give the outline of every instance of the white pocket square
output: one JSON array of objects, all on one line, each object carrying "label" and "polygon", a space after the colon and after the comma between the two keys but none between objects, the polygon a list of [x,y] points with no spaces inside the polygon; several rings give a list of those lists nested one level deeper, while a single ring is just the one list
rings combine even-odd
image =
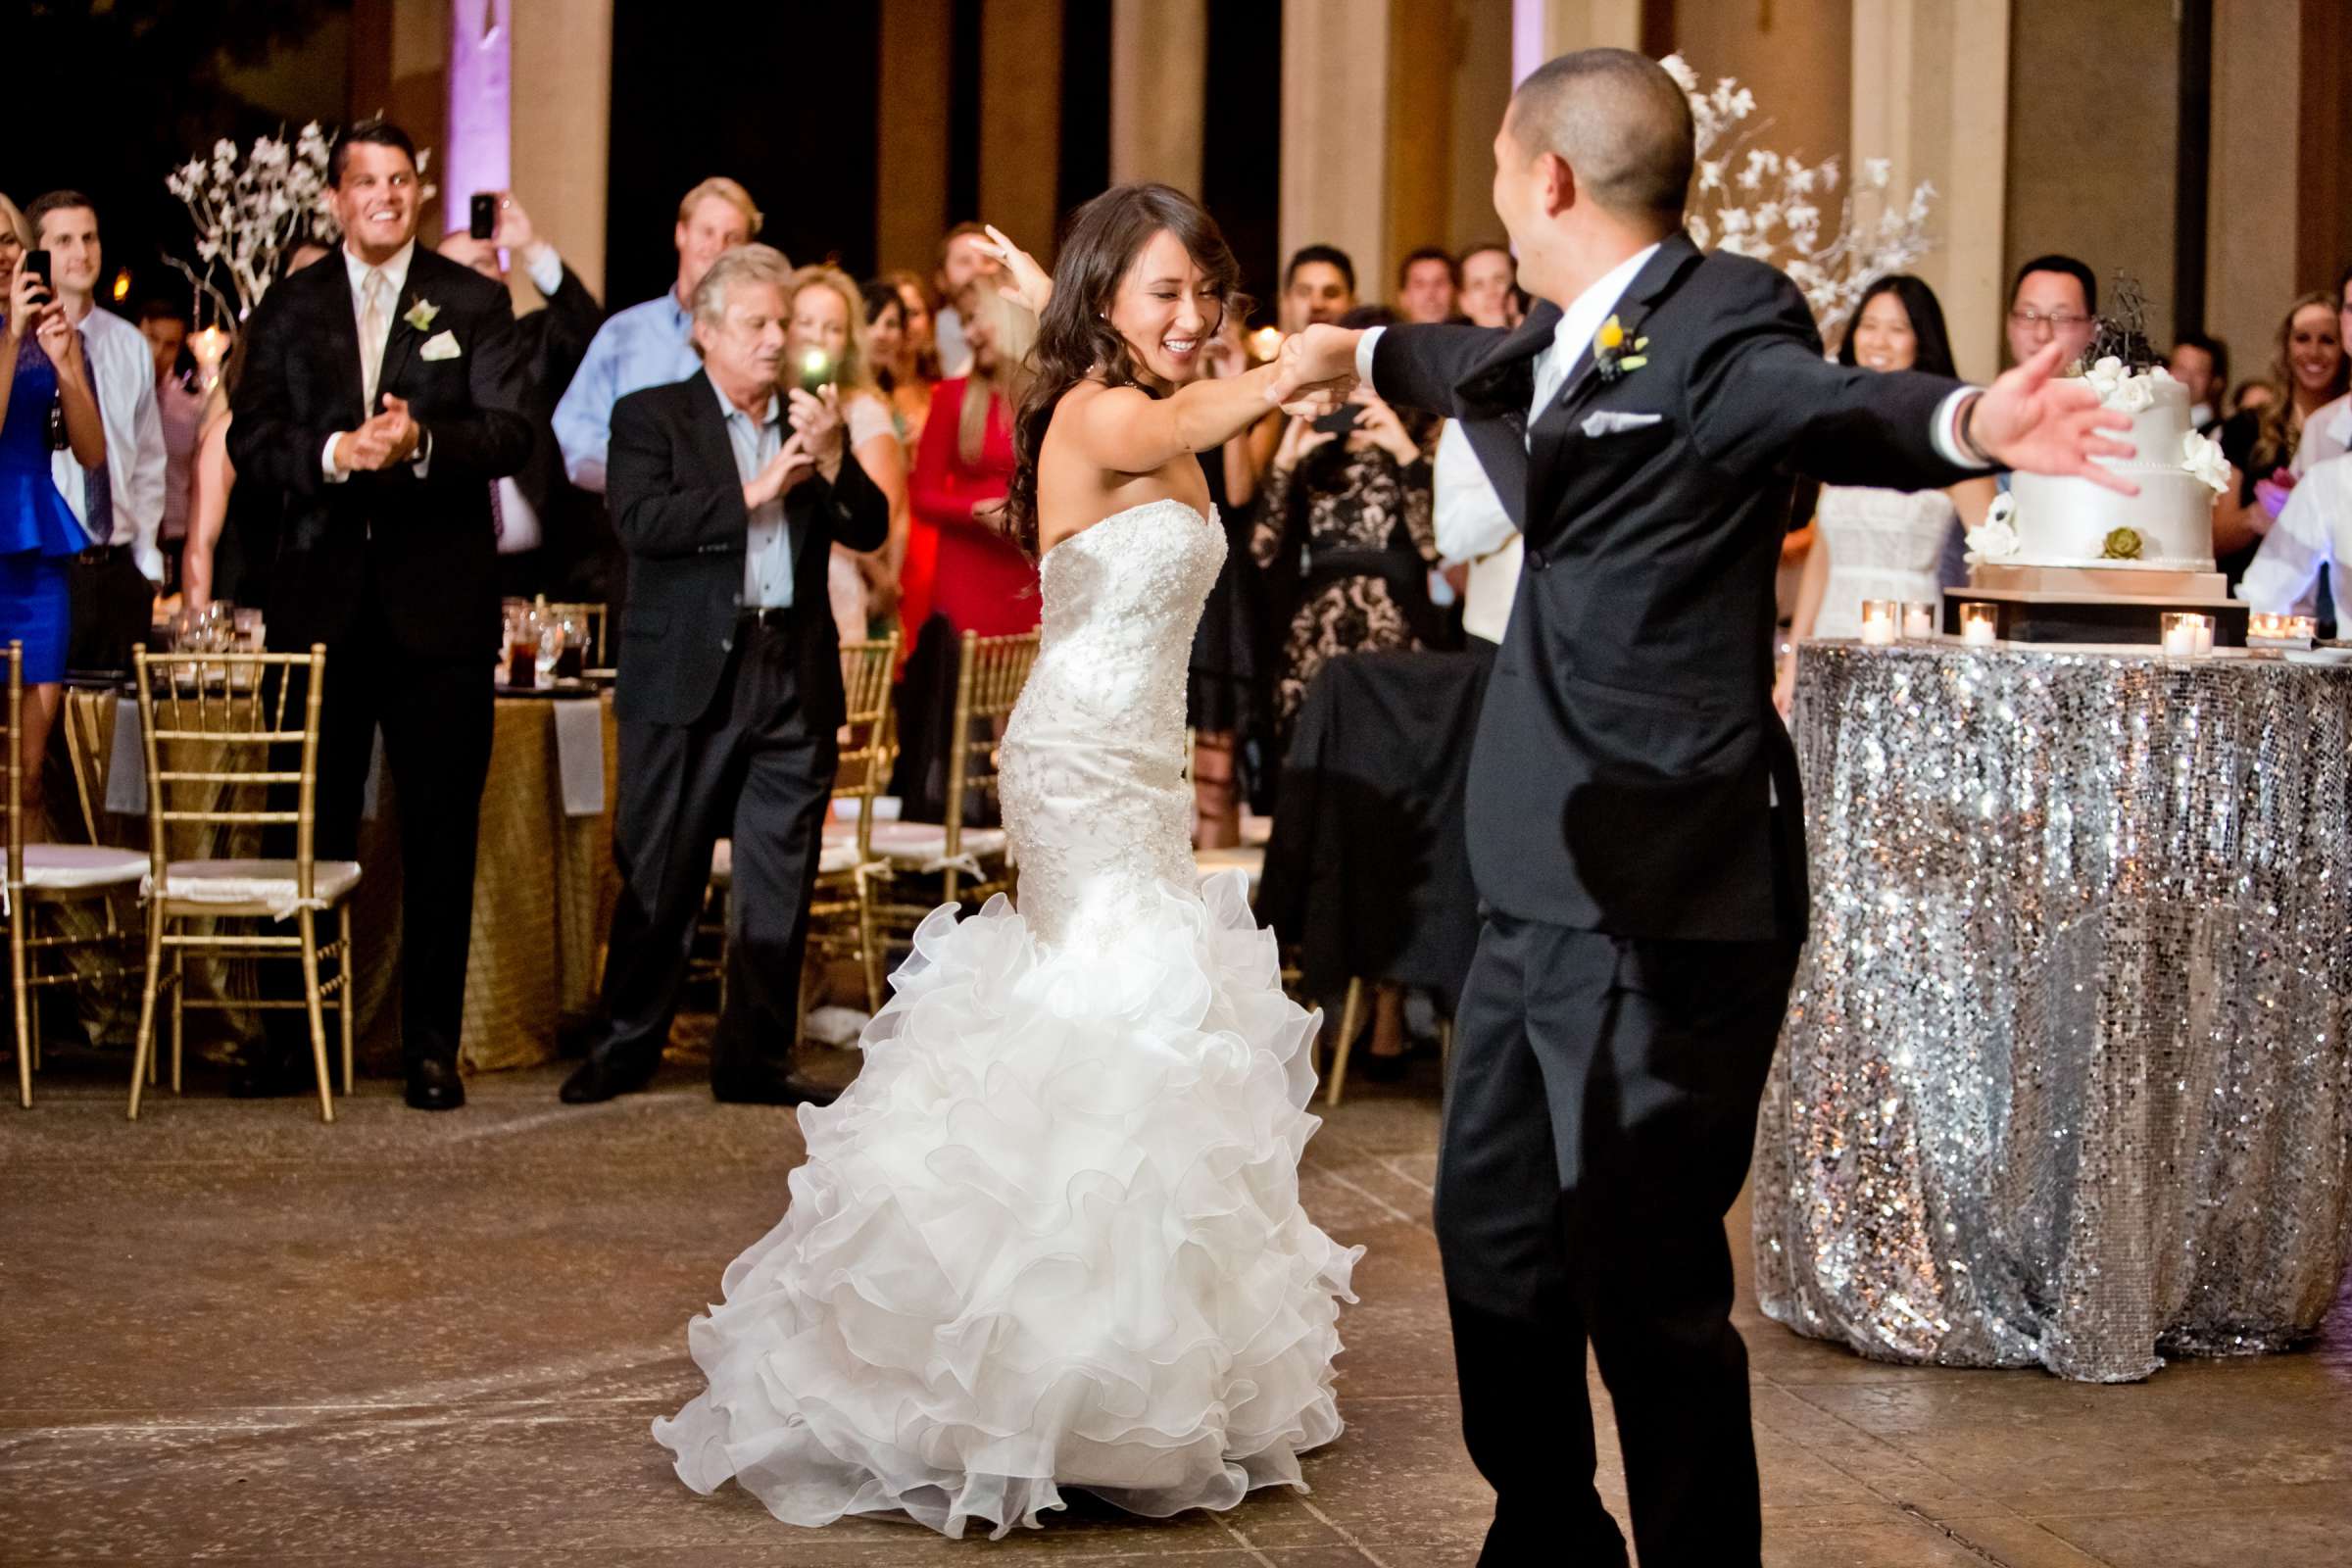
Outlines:
[{"label": "white pocket square", "polygon": [[1599,411],[1589,415],[1580,427],[1585,437],[1593,438],[1622,433],[1653,425],[1661,421],[1663,415],[1652,413],[1633,413],[1610,411]]},{"label": "white pocket square", "polygon": [[461,357],[463,350],[451,330],[444,330],[426,341],[419,352],[423,361],[434,362],[455,359]]}]

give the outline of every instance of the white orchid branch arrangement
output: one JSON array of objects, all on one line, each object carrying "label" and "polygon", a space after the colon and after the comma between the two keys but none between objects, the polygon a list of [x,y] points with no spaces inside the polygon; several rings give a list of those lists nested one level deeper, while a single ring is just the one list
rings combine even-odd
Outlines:
[{"label": "white orchid branch arrangement", "polygon": [[[1884,158],[1864,160],[1861,176],[1839,194],[1842,172],[1836,157],[1815,164],[1749,144],[1771,122],[1747,122],[1757,110],[1751,91],[1727,75],[1703,92],[1695,72],[1678,53],[1660,62],[1688,97],[1694,121],[1697,167],[1687,225],[1695,244],[1766,261],[1787,272],[1803,293],[1825,337],[1846,322],[1873,279],[1906,269],[1932,249],[1927,220],[1936,193],[1930,183],[1918,183],[1905,202],[1891,186],[1891,167]],[[1836,223],[1825,231],[1825,205],[1833,203]]]}]

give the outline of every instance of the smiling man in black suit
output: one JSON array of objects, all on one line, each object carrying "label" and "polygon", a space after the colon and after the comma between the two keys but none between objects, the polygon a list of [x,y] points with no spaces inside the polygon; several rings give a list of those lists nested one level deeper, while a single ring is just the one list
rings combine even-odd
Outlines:
[{"label": "smiling man in black suit", "polygon": [[1495,141],[1494,201],[1537,307],[1518,330],[1422,324],[1353,333],[1317,325],[1287,342],[1275,401],[1353,372],[1393,403],[1456,416],[1526,542],[1523,574],[1474,742],[1467,804],[1470,858],[1487,917],[1459,1013],[1435,1209],[1455,1338],[1467,1446],[1498,1496],[1483,1563],[1624,1564],[1624,1540],[1597,1496],[1586,1374],[1590,1343],[1615,1406],[1637,1547],[1643,1568],[1754,1568],[1760,1557],[1759,1502],[1743,1346],[1730,1322],[1733,1275],[1723,1222],[1746,1173],[1757,1109],[1808,914],[1796,758],[1771,705],[1775,569],[1796,473],[1846,484],[1933,488],[1995,466],[2082,475],[2129,490],[2090,457],[2127,454],[2088,389],[2055,383],[2056,345],[1983,390],[1920,373],[1876,373],[1827,364],[1805,300],[1785,274],[1752,259],[1698,252],[1683,228],[1694,135],[1686,98],[1658,64],[1624,50],[1590,50],[1553,59],[1520,84]]},{"label": "smiling man in black suit", "polygon": [[[422,194],[411,139],[395,125],[368,121],[344,131],[330,155],[331,197],[346,237],[337,254],[277,283],[248,325],[247,364],[233,397],[228,448],[242,484],[264,486],[281,498],[283,515],[267,621],[272,649],[328,648],[316,844],[320,858],[355,858],[364,790],[379,724],[399,808],[404,884],[401,1003],[408,1103],[421,1109],[452,1109],[465,1100],[458,1065],[479,808],[488,766],[500,621],[489,488],[523,466],[532,442],[513,315],[505,288],[415,244]],[[308,1068],[290,1072],[284,1042],[244,1077],[247,1091],[276,1089]]]}]

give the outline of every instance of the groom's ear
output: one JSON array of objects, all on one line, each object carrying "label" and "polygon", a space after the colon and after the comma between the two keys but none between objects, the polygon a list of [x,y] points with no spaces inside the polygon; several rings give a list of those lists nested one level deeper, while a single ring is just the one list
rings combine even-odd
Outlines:
[{"label": "groom's ear", "polygon": [[1542,212],[1547,217],[1557,217],[1576,204],[1580,197],[1580,188],[1575,172],[1565,159],[1555,152],[1546,151],[1538,155],[1537,165],[1538,193]]}]

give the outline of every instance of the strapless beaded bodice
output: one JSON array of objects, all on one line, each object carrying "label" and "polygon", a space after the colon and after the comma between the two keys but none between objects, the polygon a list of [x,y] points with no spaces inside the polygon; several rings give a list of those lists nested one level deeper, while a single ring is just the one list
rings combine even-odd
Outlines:
[{"label": "strapless beaded bodice", "polygon": [[1189,889],[1197,882],[1189,845],[1192,798],[1183,778],[1186,677],[1196,623],[1226,554],[1225,535],[1214,519],[1183,502],[1164,500],[1127,509],[1060,542],[1046,555],[1041,573],[1043,612],[1040,656],[1007,728],[1002,755],[1002,803],[1019,871],[1017,907],[1042,945],[1105,947],[1147,909],[1162,882]]}]

